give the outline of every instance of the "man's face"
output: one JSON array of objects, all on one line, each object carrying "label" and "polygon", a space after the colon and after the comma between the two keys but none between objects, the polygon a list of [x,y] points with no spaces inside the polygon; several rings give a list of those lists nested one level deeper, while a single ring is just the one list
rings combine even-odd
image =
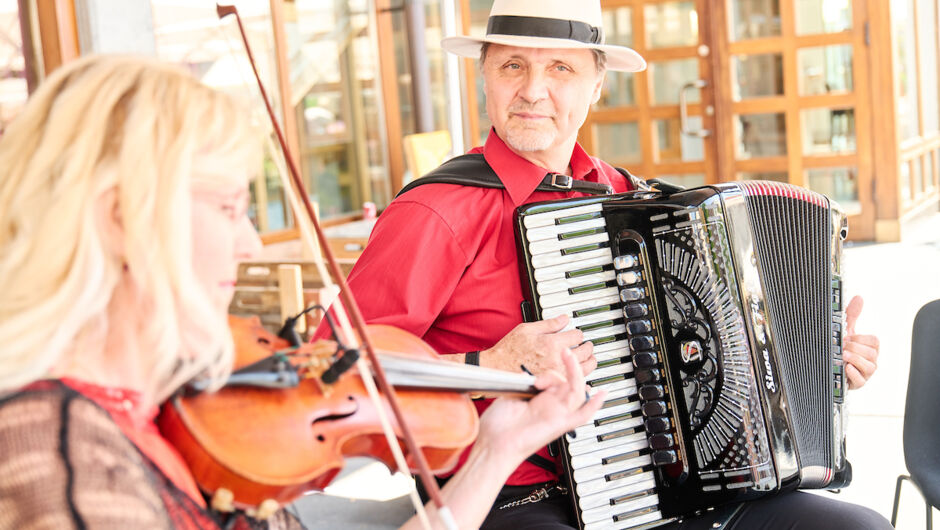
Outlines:
[{"label": "man's face", "polygon": [[591,104],[598,100],[603,83],[603,72],[598,72],[592,51],[588,49],[545,49],[516,47],[492,44],[488,49],[482,68],[487,112],[497,133],[512,150],[519,152],[540,152],[549,151],[575,141],[578,130],[585,120]]}]

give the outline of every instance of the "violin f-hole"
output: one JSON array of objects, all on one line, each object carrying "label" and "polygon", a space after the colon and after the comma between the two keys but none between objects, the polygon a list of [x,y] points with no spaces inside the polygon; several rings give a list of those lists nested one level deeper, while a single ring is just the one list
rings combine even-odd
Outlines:
[{"label": "violin f-hole", "polygon": [[[314,427],[319,423],[342,420],[351,417],[359,411],[359,404],[353,395],[347,395],[347,402],[351,404],[352,408],[351,410],[340,412],[336,412],[316,418],[311,422],[311,426]],[[321,442],[325,441],[325,437],[321,434],[317,434],[317,440]]]}]

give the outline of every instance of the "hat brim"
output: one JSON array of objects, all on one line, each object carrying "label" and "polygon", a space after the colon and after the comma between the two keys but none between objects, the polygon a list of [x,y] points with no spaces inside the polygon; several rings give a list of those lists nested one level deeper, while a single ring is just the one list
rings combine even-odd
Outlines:
[{"label": "hat brim", "polygon": [[453,36],[442,39],[441,45],[444,50],[460,56],[479,59],[481,46],[484,42],[513,46],[532,48],[593,49],[603,51],[607,57],[606,70],[632,72],[638,72],[646,69],[647,63],[635,50],[622,46],[586,43],[576,41],[568,39],[510,35],[490,34],[483,38],[466,36]]}]

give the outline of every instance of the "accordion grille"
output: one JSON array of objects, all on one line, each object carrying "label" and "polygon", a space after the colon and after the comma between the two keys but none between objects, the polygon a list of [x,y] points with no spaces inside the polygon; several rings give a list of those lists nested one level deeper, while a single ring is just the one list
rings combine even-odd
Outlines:
[{"label": "accordion grille", "polygon": [[[782,369],[781,377],[792,414],[801,467],[832,465],[833,443],[831,430],[819,428],[832,422],[832,346],[831,342],[832,310],[831,228],[831,219],[828,202],[820,195],[787,185],[768,183],[749,183],[744,185],[747,207],[753,222],[755,248],[764,286],[768,321],[774,338],[777,357]],[[797,312],[786,308],[801,308]]]}]

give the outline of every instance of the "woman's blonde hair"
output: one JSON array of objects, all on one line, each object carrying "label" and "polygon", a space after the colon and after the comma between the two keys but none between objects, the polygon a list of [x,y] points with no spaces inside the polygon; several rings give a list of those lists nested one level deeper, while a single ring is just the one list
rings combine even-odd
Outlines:
[{"label": "woman's blonde hair", "polygon": [[[137,315],[129,315],[147,358],[139,360],[154,386],[146,391],[152,399],[162,399],[184,382],[201,373],[220,381],[227,376],[234,355],[227,323],[196,278],[192,263],[191,192],[194,165],[209,184],[228,185],[245,178],[246,169],[261,168],[261,141],[247,114],[232,98],[207,87],[177,67],[138,57],[88,56],[64,66],[46,80],[0,139],[0,389],[14,389],[48,375],[76,344],[103,342],[112,324],[107,321],[107,308],[122,274],[131,275]],[[123,235],[116,251],[103,234],[101,218],[108,214],[119,220]],[[101,212],[102,197],[115,193],[117,212]]]}]

